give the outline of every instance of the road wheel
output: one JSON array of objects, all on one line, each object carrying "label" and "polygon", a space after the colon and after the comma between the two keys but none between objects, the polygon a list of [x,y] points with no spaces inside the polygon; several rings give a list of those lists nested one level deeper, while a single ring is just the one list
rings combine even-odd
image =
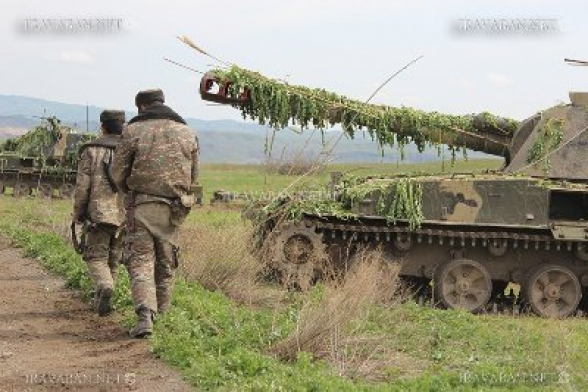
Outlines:
[{"label": "road wheel", "polygon": [[490,298],[492,291],[492,283],[490,276],[485,267],[476,261],[465,259],[455,259],[447,262],[437,267],[434,278],[434,290],[436,298],[439,301],[447,308],[455,308],[464,309],[473,312],[483,309],[487,304]]},{"label": "road wheel", "polygon": [[38,197],[45,198],[51,198],[53,193],[53,188],[51,184],[45,183],[43,183],[38,186],[37,191]]},{"label": "road wheel", "polygon": [[75,187],[71,184],[65,183],[60,186],[59,190],[59,194],[61,198],[66,199],[72,198],[74,193]]},{"label": "road wheel", "polygon": [[307,227],[302,223],[287,223],[282,226],[273,230],[266,240],[262,252],[262,257],[266,259],[266,264],[276,272],[282,284],[287,287],[306,291],[325,273],[328,259],[326,248],[322,241],[322,235],[316,233],[313,227]]},{"label": "road wheel", "polygon": [[24,182],[18,182],[14,185],[13,192],[13,196],[16,197],[26,197],[30,196],[31,192],[31,188],[30,185]]},{"label": "road wheel", "polygon": [[525,284],[524,291],[525,298],[535,313],[543,317],[554,318],[563,318],[572,315],[576,310],[582,297],[582,291],[580,283],[576,275],[566,267],[552,264],[544,264],[532,270],[527,279]]}]

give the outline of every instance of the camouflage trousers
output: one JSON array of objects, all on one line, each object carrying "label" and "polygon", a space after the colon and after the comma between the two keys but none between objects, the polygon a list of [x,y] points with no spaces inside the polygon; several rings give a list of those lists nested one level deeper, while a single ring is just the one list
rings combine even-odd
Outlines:
[{"label": "camouflage trousers", "polygon": [[179,225],[174,221],[171,207],[164,203],[152,202],[138,205],[134,209],[134,224],[127,224],[127,231],[124,260],[130,276],[132,293],[135,309],[145,307],[161,313],[167,311],[170,305],[175,270],[178,266],[178,258],[176,242]]},{"label": "camouflage trousers", "polygon": [[116,227],[111,225],[99,224],[90,229],[86,236],[86,244],[83,257],[87,264],[89,273],[96,290],[107,287],[114,288],[118,273],[118,267],[122,257],[122,239],[116,237]]}]

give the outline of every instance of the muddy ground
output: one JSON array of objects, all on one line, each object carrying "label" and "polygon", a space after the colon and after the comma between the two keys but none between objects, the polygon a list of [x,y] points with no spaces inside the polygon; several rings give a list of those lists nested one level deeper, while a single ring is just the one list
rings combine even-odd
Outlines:
[{"label": "muddy ground", "polygon": [[92,313],[90,304],[82,300],[80,294],[65,287],[64,280],[48,272],[34,260],[23,258],[18,250],[9,246],[6,240],[0,238],[0,391],[77,390],[99,391],[124,390],[153,391],[188,391],[193,390],[177,373],[166,366],[149,352],[148,341],[131,339],[117,315],[101,318]]}]

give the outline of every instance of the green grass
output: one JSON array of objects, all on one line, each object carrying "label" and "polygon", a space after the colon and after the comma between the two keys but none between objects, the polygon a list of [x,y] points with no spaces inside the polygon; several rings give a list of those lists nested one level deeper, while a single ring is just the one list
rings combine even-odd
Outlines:
[{"label": "green grass", "polygon": [[[152,343],[154,353],[182,371],[188,380],[199,388],[230,391],[237,390],[298,390],[302,391],[323,390],[403,390],[406,385],[369,384],[338,377],[325,363],[312,361],[310,356],[302,354],[295,363],[284,363],[265,353],[272,343],[283,337],[293,328],[298,310],[294,306],[285,312],[275,313],[268,309],[255,310],[237,305],[221,294],[204,290],[199,284],[180,280],[175,287],[172,311],[157,321]],[[5,213],[0,218],[0,230],[23,248],[25,256],[37,258],[49,269],[65,276],[69,287],[80,289],[87,294],[91,289],[91,283],[86,273],[85,264],[59,234],[48,232],[39,227],[27,226],[28,219],[19,221],[15,218],[22,212],[26,218],[37,206],[32,200],[18,201],[2,198],[0,204]],[[116,287],[115,302],[117,310],[125,314],[128,324],[132,318],[132,305],[129,293],[128,278],[124,272]],[[13,204],[14,209],[6,204]]]},{"label": "green grass", "polygon": [[502,161],[498,159],[488,159],[486,160],[457,160],[453,166],[448,162],[435,162],[419,164],[341,164],[331,165],[315,175],[304,177],[292,175],[281,175],[266,172],[263,166],[253,165],[232,165],[228,164],[218,165],[203,164],[200,171],[200,182],[204,187],[205,197],[210,198],[214,190],[224,190],[238,192],[250,192],[279,191],[295,182],[293,189],[306,188],[319,188],[325,186],[329,181],[330,171],[337,171],[359,175],[391,175],[405,173],[440,173],[479,172],[485,170],[495,170],[501,167]]},{"label": "green grass", "polygon": [[[271,347],[294,329],[304,298],[300,295],[293,295],[288,302],[278,307],[266,306],[251,307],[239,305],[223,294],[206,290],[198,283],[179,280],[175,288],[172,312],[158,319],[155,334],[151,341],[154,353],[179,370],[199,390],[282,390],[286,391],[425,390],[435,391],[456,390],[588,390],[588,322],[584,319],[546,320],[531,316],[512,317],[502,316],[476,316],[460,311],[445,311],[418,306],[410,301],[390,309],[379,307],[371,308],[367,321],[356,327],[356,332],[377,342],[379,350],[369,353],[374,360],[390,361],[378,382],[340,377],[332,363],[314,360],[310,354],[302,353],[294,363],[284,363],[270,354]],[[89,292],[90,286],[84,263],[63,238],[71,208],[69,200],[41,203],[37,200],[15,200],[10,197],[0,197],[0,230],[23,248],[26,256],[37,257],[47,267],[65,276],[69,285]],[[251,190],[269,189],[276,190],[292,179],[282,178],[263,185],[261,171],[255,167],[214,167],[203,167],[203,184],[210,187],[223,182]],[[238,211],[205,208],[194,210],[185,225],[221,229],[244,225]],[[128,279],[124,273],[117,284],[116,306],[130,324],[133,318],[132,305],[128,290]],[[313,179],[319,183],[326,181],[327,173]],[[320,286],[310,296],[321,295]],[[567,382],[561,383],[560,377],[567,377]]]}]

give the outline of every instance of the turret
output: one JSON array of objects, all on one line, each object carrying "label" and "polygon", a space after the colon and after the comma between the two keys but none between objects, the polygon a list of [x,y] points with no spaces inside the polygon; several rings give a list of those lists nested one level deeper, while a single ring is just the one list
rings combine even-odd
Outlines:
[{"label": "turret", "polygon": [[522,122],[515,133],[509,147],[511,158],[504,170],[508,173],[521,173],[533,176],[582,181],[588,181],[588,160],[586,156],[588,145],[588,93],[570,92],[571,104],[559,105],[542,111]]}]

